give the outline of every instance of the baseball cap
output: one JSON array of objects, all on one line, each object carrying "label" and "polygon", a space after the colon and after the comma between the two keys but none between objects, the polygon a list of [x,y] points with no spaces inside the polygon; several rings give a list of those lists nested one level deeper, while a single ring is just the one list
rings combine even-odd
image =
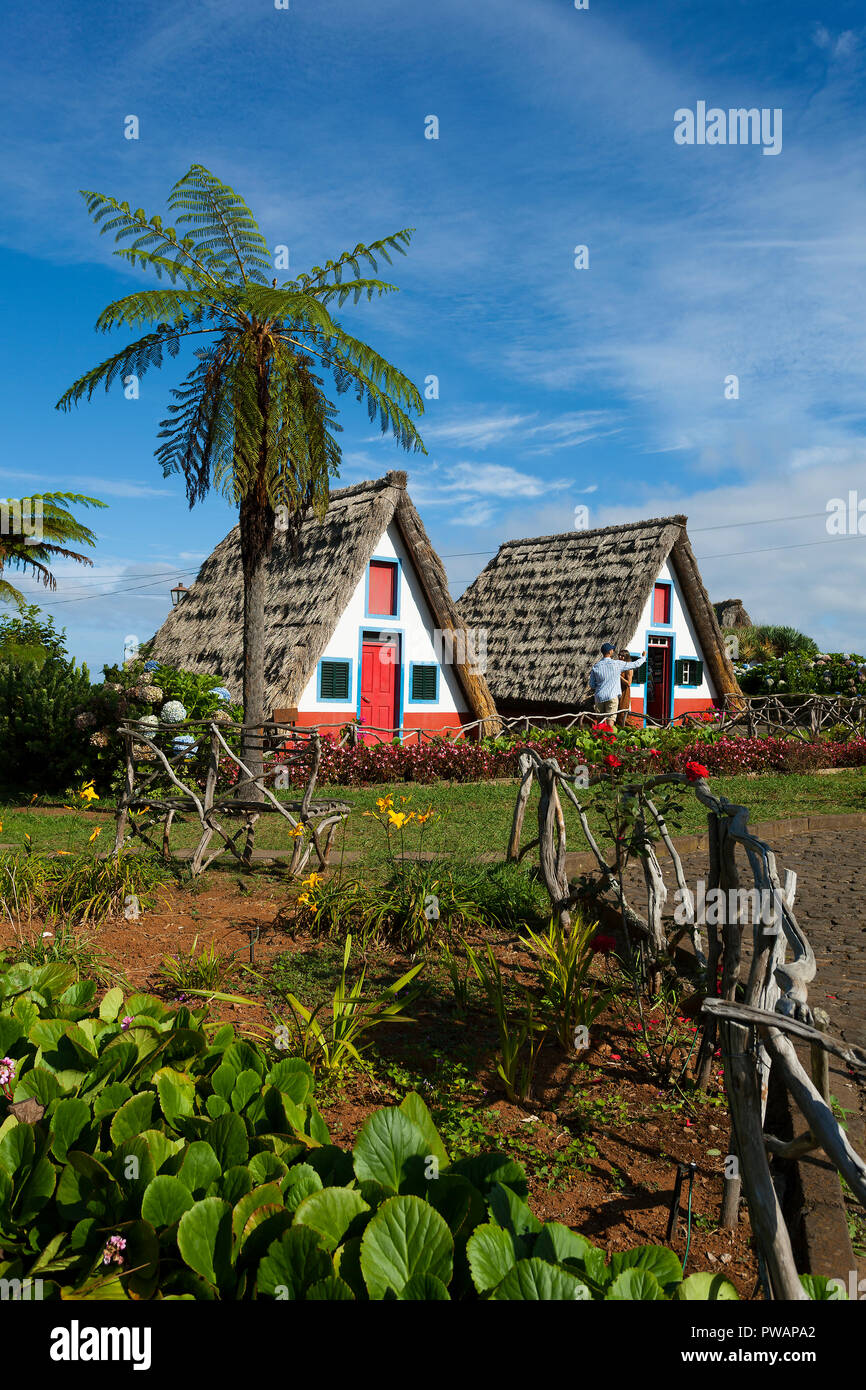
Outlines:
[{"label": "baseball cap", "polygon": [[612,643],[607,642],[602,645],[601,650],[602,654],[606,654],[611,652],[615,649]]}]

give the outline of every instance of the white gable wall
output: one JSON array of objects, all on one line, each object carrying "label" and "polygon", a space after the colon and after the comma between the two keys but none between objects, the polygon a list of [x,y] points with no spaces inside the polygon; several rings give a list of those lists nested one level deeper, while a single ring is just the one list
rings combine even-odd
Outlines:
[{"label": "white gable wall", "polygon": [[409,703],[410,688],[409,681],[410,663],[439,664],[434,646],[434,621],[424,596],[421,584],[396,523],[392,522],[375,547],[371,558],[399,560],[398,615],[394,617],[365,617],[367,569],[350,598],[322,655],[322,659],[345,659],[351,662],[350,700],[344,705],[318,700],[318,663],[299,699],[299,714],[314,712],[321,715],[324,723],[351,717],[358,710],[360,643],[363,630],[401,633],[401,704],[404,722],[411,722],[414,714],[466,714],[467,702],[453,668],[447,665],[440,666],[438,700]]},{"label": "white gable wall", "polygon": [[[648,632],[674,636],[674,659],[696,658],[704,661],[703,683],[699,686],[674,686],[674,699],[715,699],[717,692],[709,674],[697,633],[672,568],[665,561],[655,581],[672,583],[671,625],[653,624],[653,591],[651,591],[634,634],[627,645],[628,649],[637,654],[646,649],[646,638]],[[646,687],[632,680],[631,693],[643,699]]]}]

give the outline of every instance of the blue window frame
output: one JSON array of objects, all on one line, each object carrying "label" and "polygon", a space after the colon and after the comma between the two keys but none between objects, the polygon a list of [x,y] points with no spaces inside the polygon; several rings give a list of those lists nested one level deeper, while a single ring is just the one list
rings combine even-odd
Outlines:
[{"label": "blue window frame", "polygon": [[440,667],[437,662],[419,663],[411,662],[409,667],[408,704],[437,703],[439,698]]},{"label": "blue window frame", "polygon": [[320,658],[317,668],[317,699],[319,703],[329,704],[352,705],[352,660],[348,658],[329,658]]},{"label": "blue window frame", "polygon": [[[365,617],[389,618],[395,621],[400,618],[402,594],[402,563],[400,559],[392,555],[372,555],[365,571]],[[394,612],[382,614],[371,611],[370,604],[370,565],[374,562],[394,566],[395,574],[394,579],[395,591]]]}]

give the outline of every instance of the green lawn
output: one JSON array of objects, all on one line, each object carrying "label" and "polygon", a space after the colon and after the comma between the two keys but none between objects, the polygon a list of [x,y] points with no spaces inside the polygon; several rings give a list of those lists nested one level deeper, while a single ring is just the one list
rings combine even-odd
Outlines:
[{"label": "green lawn", "polygon": [[[422,812],[432,808],[440,818],[427,824],[422,848],[463,861],[505,852],[518,784],[514,783],[443,783],[431,785],[387,785],[363,788],[321,787],[319,795],[347,800],[355,808],[336,841],[333,863],[344,851],[362,855],[372,867],[385,859],[385,837],[380,827],[363,812],[374,811],[377,798],[392,794],[395,808]],[[730,800],[750,806],[752,824],[764,820],[866,810],[866,772],[858,768],[829,775],[764,775],[757,777],[713,777],[712,789]],[[102,801],[92,803],[92,809],[52,814],[0,805],[0,843],[17,849],[29,834],[34,851],[84,849],[97,826],[103,827],[93,846],[101,851],[112,848],[114,831],[113,808]],[[257,830],[256,844],[259,849],[286,849],[291,845],[281,818],[270,814]],[[681,834],[705,829],[705,812],[692,794],[684,791],[681,815],[676,830]],[[568,800],[564,801],[569,850],[580,851],[586,848],[575,813]],[[172,829],[172,845],[190,848],[197,840],[197,824],[189,821]],[[527,809],[524,838],[532,838],[537,800],[537,789]],[[417,827],[410,825],[405,836],[406,851],[415,851],[419,844]],[[601,824],[597,812],[589,816],[595,829]],[[394,831],[391,842],[396,845],[400,838]]]}]

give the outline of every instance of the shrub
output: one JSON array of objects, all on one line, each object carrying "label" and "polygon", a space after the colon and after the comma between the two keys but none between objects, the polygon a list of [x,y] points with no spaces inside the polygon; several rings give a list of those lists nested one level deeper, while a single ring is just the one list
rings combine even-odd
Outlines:
[{"label": "shrub", "polygon": [[91,688],[88,670],[67,657],[64,636],[55,632],[52,618],[41,619],[37,606],[27,606],[20,617],[0,621],[0,780],[4,788],[20,793],[64,791],[86,763],[87,735],[75,725],[75,714]]},{"label": "shrub", "polygon": [[156,859],[146,855],[125,852],[100,859],[91,852],[26,853],[23,857],[12,850],[0,854],[0,912],[14,923],[35,915],[47,921],[63,919],[65,923],[87,923],[98,925],[108,917],[121,915],[131,898],[137,912],[152,904],[157,887],[166,880],[167,872]]}]

